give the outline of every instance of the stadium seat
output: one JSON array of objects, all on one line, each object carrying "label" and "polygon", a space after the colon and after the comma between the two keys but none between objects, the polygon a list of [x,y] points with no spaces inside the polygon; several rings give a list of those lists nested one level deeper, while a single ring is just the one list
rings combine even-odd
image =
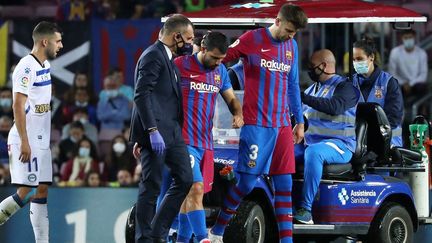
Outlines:
[{"label": "stadium seat", "polygon": [[1,12],[0,17],[4,19],[23,18],[32,18],[34,14],[34,11],[32,7],[28,6],[4,6],[1,8]]}]

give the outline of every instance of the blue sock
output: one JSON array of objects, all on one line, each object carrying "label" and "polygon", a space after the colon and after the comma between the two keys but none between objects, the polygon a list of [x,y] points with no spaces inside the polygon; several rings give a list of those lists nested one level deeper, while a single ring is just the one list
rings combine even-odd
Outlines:
[{"label": "blue sock", "polygon": [[215,226],[211,229],[213,234],[219,235],[223,235],[225,229],[230,220],[237,209],[243,197],[245,196],[252,190],[256,183],[257,175],[246,174],[244,173],[239,173],[238,176],[239,177],[238,182],[235,186],[231,186],[226,197],[223,205],[219,213]]},{"label": "blue sock", "polygon": [[280,243],[293,243],[292,236],[292,227],[293,229],[292,220],[292,201],[291,197],[292,179],[290,173],[285,175],[274,175],[273,179],[275,187],[275,212],[279,231],[279,235]]},{"label": "blue sock", "polygon": [[177,242],[181,242],[188,243],[192,235],[192,230],[187,214],[181,213],[178,214],[179,222],[177,234]]},{"label": "blue sock", "polygon": [[205,211],[203,210],[194,210],[196,211],[191,211],[187,213],[187,216],[189,220],[193,232],[198,242],[208,237],[205,219]]}]

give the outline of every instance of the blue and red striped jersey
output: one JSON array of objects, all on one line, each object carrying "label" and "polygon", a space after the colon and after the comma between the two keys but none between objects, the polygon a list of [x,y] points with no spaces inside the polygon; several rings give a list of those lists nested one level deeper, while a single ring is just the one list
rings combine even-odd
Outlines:
[{"label": "blue and red striped jersey", "polygon": [[213,139],[212,132],[216,98],[218,94],[232,88],[225,65],[220,65],[214,69],[206,69],[198,60],[196,54],[191,56],[180,56],[174,60],[175,64],[179,68],[181,76],[181,87],[183,98],[183,109],[184,113],[183,134],[186,144],[201,148],[213,150]]},{"label": "blue and red striped jersey", "polygon": [[259,28],[261,29],[252,30],[245,33],[231,45],[223,62],[226,63],[241,57],[244,65],[244,76],[245,74],[244,87],[243,114],[245,124],[267,127],[277,127],[288,126],[290,123],[290,108],[298,123],[303,123],[300,95],[298,69],[298,57],[297,44],[295,40],[289,40],[282,42],[273,38],[268,28]]}]

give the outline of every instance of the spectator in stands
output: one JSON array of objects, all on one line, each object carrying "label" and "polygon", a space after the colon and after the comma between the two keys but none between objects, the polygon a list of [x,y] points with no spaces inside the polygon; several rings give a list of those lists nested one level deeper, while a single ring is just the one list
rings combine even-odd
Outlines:
[{"label": "spectator in stands", "polygon": [[115,0],[99,0],[101,1],[93,2],[92,7],[92,15],[93,17],[102,19],[107,20],[113,20],[117,18],[116,8],[117,9],[118,9],[119,1]]},{"label": "spectator in stands", "polygon": [[136,166],[137,162],[132,153],[132,148],[128,146],[127,140],[121,135],[117,135],[112,141],[111,150],[107,157],[105,161],[107,166],[108,174],[108,181],[115,181],[117,178],[117,173],[120,169],[124,169],[132,173],[133,173]]},{"label": "spectator in stands", "polygon": [[116,15],[118,20],[119,19],[138,19],[146,17],[147,10],[146,1],[144,0],[120,0],[122,1],[118,1],[118,6]]},{"label": "spectator in stands", "polygon": [[106,152],[110,151],[110,145],[112,140],[116,135],[121,134],[124,124],[130,120],[131,113],[131,109],[130,102],[124,95],[120,94],[119,89],[116,83],[111,76],[107,76],[104,81],[104,90],[107,94],[106,98],[100,99],[97,105],[97,115],[100,122],[99,144],[99,148],[103,156],[105,156]]},{"label": "spectator in stands", "polygon": [[99,164],[96,151],[95,146],[88,138],[82,138],[79,142],[77,147],[73,152],[73,157],[67,161],[64,168],[60,171],[62,175],[61,180],[67,182],[67,185],[72,186],[83,186],[85,181],[86,176],[92,171],[95,171],[100,173]]},{"label": "spectator in stands", "polygon": [[117,176],[117,181],[120,187],[129,187],[134,185],[133,182],[132,177],[130,171],[125,169],[122,169],[118,171]]},{"label": "spectator in stands", "polygon": [[91,14],[91,10],[90,5],[88,5],[90,1],[80,0],[64,0],[59,3],[57,11],[57,20],[62,21],[68,20],[71,21],[83,21],[87,19],[88,19]]},{"label": "spectator in stands", "polygon": [[413,30],[405,30],[401,35],[402,44],[392,49],[390,53],[389,66],[389,73],[393,75],[399,82],[406,101],[410,103],[416,98],[420,98],[428,92],[427,78],[428,72],[428,58],[426,52],[421,48],[415,44],[415,40],[416,32]]},{"label": "spectator in stands", "polygon": [[62,139],[66,139],[69,135],[70,128],[72,123],[78,121],[82,124],[84,128],[84,132],[85,136],[89,138],[94,144],[98,144],[98,131],[96,126],[89,122],[89,116],[88,118],[87,110],[83,108],[77,108],[74,113],[72,122],[65,125],[62,130]]},{"label": "spectator in stands", "polygon": [[99,187],[103,186],[100,176],[99,172],[97,171],[91,171],[86,175],[85,182],[85,186],[88,187]]},{"label": "spectator in stands", "polygon": [[94,103],[95,99],[92,94],[93,94],[92,90],[87,73],[86,73],[82,71],[77,71],[75,74],[72,86],[64,95],[64,101],[69,104],[70,103],[74,104],[75,100],[75,94],[77,89],[81,89],[82,88],[87,90],[90,96],[90,103]]},{"label": "spectator in stands", "polygon": [[12,119],[13,119],[12,102],[12,90],[8,88],[4,87],[0,89],[0,116],[4,116],[5,115]]},{"label": "spectator in stands", "polygon": [[67,124],[68,123],[72,121],[74,112],[78,108],[86,109],[88,114],[89,120],[93,125],[97,125],[97,113],[96,108],[90,101],[90,95],[88,90],[84,88],[77,88],[75,91],[74,97],[74,102],[65,106],[63,109],[63,114],[64,120]]},{"label": "spectator in stands", "polygon": [[74,122],[70,124],[69,137],[65,139],[62,140],[59,145],[59,155],[57,159],[57,163],[60,169],[63,163],[73,158],[74,156],[73,151],[77,150],[79,145],[78,144],[79,141],[84,138],[84,128],[81,122],[77,121]]},{"label": "spectator in stands", "polygon": [[7,142],[9,130],[10,130],[13,124],[13,122],[11,118],[5,115],[4,115],[0,117],[0,164],[4,164],[8,167],[9,159]]},{"label": "spectator in stands", "polygon": [[[119,93],[120,94],[124,96],[131,102],[133,101],[134,93],[134,89],[130,86],[125,84],[124,79],[124,75],[121,69],[117,67],[113,67],[109,72],[108,75],[115,84],[115,88],[117,88]],[[109,91],[105,89],[100,92],[99,97],[100,100],[104,99],[108,99]]]}]

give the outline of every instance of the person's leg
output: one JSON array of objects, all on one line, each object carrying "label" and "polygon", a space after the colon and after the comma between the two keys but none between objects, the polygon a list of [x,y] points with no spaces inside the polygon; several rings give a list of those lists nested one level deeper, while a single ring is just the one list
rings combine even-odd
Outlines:
[{"label": "person's leg", "polygon": [[273,153],[269,174],[272,176],[275,190],[275,214],[277,219],[280,242],[292,242],[292,201],[291,197],[292,181],[291,173],[295,173],[295,164],[296,156],[300,156],[303,152],[304,146],[299,144],[296,148],[296,153],[295,155],[291,126],[286,127],[279,128],[275,147]]},{"label": "person's leg", "polygon": [[20,152],[20,144],[10,144],[9,147],[9,155],[11,162],[10,161],[11,179],[13,185],[18,185],[17,192],[13,195],[9,196],[0,203],[0,225],[4,224],[7,220],[21,208],[25,206],[36,194],[36,188],[39,183],[39,169],[35,161],[24,163],[19,160]]},{"label": "person's leg", "polygon": [[292,207],[291,188],[292,190],[292,178],[290,174],[284,175],[274,175],[272,176],[275,188],[275,213],[278,225],[279,231],[279,238],[281,243],[292,242]]},{"label": "person's leg", "polygon": [[[192,184],[192,173],[189,156],[184,140],[179,136],[172,144],[167,146],[166,151],[166,164],[169,168],[173,179],[172,183],[160,205],[159,209],[157,211],[152,224],[152,231],[151,236],[156,239],[167,237],[169,229],[174,219],[179,212],[181,205],[190,189]],[[181,130],[179,126],[179,135],[181,137]]]},{"label": "person's leg", "polygon": [[230,220],[237,209],[243,198],[245,196],[253,189],[256,183],[257,179],[259,175],[248,174],[240,172],[238,175],[238,184],[231,186],[225,199],[222,207],[220,211],[215,225],[211,228],[211,233],[217,235],[223,235],[225,229]]},{"label": "person's leg", "polygon": [[2,225],[14,214],[20,209],[26,205],[36,193],[36,188],[34,188],[22,186],[18,188],[16,193],[10,196],[3,200],[0,204],[0,225]]},{"label": "person's leg", "polygon": [[48,185],[44,184],[40,184],[37,189],[37,193],[30,203],[30,219],[33,229],[35,237],[35,243],[49,243],[49,229],[48,210],[47,205],[48,189]]},{"label": "person's leg", "polygon": [[189,221],[187,213],[186,204],[186,199],[181,206],[180,213],[179,211],[178,218],[179,223],[178,225],[177,238],[176,242],[181,243],[187,243],[189,242],[191,237],[192,237],[192,228]]},{"label": "person's leg", "polygon": [[148,149],[144,148],[141,151],[141,156],[140,160],[142,167],[142,177],[139,183],[139,192],[136,207],[136,216],[135,239],[137,243],[152,242],[154,241],[151,237],[152,227],[152,222],[155,215],[156,201],[159,194],[162,177],[162,172],[165,156],[158,156]]},{"label": "person's leg", "polygon": [[[322,175],[323,167],[324,163],[328,164],[343,163],[348,163],[352,156],[352,152],[348,150],[346,146],[342,142],[332,141],[326,141],[308,146],[305,151],[305,160],[304,179],[304,183],[302,191],[302,199],[300,203],[300,207],[304,209],[309,213],[311,212],[313,201],[317,192],[320,182]],[[296,219],[298,219],[296,214]]]},{"label": "person's leg", "polygon": [[[169,170],[167,166],[164,166],[162,178],[161,192],[160,193],[157,200],[157,204],[156,208],[160,208],[159,207],[164,197],[172,182],[172,178]],[[174,233],[176,233],[178,229],[179,220],[177,215],[173,221],[169,233],[169,237],[172,237]]]},{"label": "person's leg", "polygon": [[209,191],[211,189],[211,185],[210,180],[213,180],[212,176],[210,179],[209,174],[214,174],[214,167],[212,166],[214,162],[213,157],[213,151],[209,150],[194,148],[189,146],[189,151],[191,158],[191,162],[193,167],[193,171],[194,183],[186,199],[187,215],[194,234],[197,241],[200,242],[208,237],[206,224],[206,220],[205,213],[203,205],[203,199],[204,193]]}]

